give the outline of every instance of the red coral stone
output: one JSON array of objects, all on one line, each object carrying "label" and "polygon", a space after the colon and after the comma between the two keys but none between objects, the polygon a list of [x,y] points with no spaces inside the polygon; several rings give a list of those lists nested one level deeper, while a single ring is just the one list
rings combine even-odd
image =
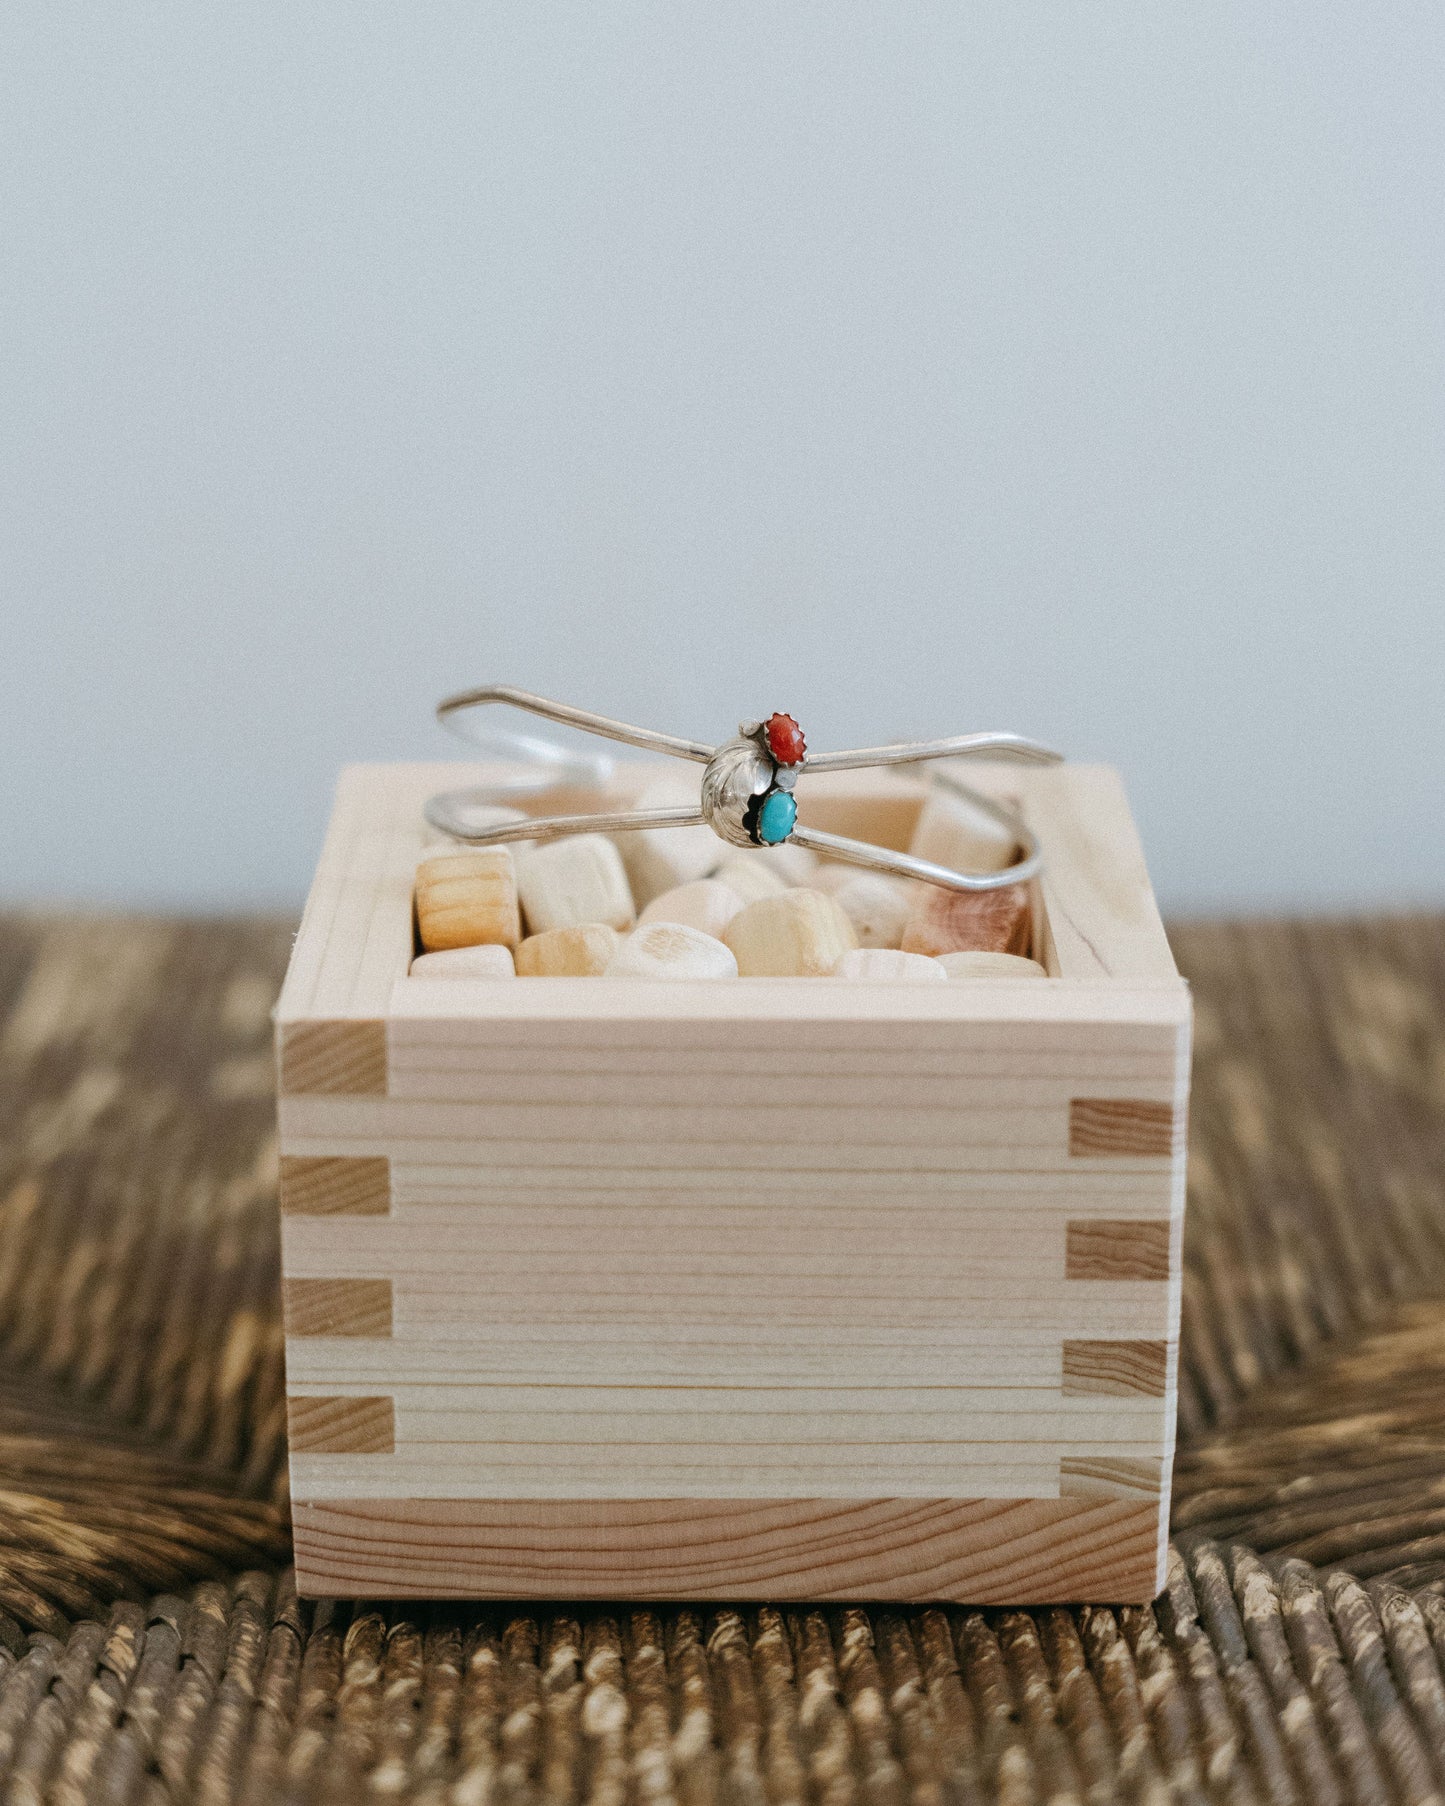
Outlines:
[{"label": "red coral stone", "polygon": [[805,741],[802,732],[794,718],[786,714],[774,713],[765,724],[769,751],[776,762],[782,765],[793,765],[802,761],[805,754]]}]

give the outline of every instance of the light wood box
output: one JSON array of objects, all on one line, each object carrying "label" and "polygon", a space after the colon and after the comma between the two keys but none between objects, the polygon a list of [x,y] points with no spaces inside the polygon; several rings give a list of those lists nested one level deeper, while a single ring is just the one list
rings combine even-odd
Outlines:
[{"label": "light wood box", "polygon": [[[474,765],[352,766],[346,772],[277,1013],[284,1286],[296,1564],[303,1594],[369,1596],[904,1599],[1015,1603],[1148,1600],[1161,1586],[1174,1430],[1190,1004],[1166,943],[1119,780],[1108,768],[969,766],[969,781],[1017,800],[1044,846],[1034,940],[1051,978],[900,987],[775,978],[676,984],[596,979],[411,979],[413,871],[435,838],[422,822],[425,797],[487,776]],[[905,846],[923,794],[914,778],[881,772],[805,777],[799,792],[805,822]],[[618,789],[630,796],[657,767],[638,764]]]}]

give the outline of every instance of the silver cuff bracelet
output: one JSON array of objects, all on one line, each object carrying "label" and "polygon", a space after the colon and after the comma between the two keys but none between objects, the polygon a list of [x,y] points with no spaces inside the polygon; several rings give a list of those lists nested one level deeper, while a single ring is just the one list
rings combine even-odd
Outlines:
[{"label": "silver cuff bracelet", "polygon": [[627,724],[505,685],[488,685],[451,696],[438,704],[437,717],[446,724],[462,711],[499,703],[642,750],[703,764],[698,806],[544,816],[479,828],[466,825],[467,809],[541,794],[561,784],[607,781],[612,764],[604,758],[573,757],[549,741],[489,735],[482,744],[532,763],[538,769],[517,782],[436,796],[425,807],[429,823],[458,840],[475,847],[589,832],[608,833],[706,824],[731,846],[766,847],[790,842],[832,859],[961,891],[989,891],[1033,877],[1041,864],[1037,840],[1013,810],[942,772],[934,774],[935,783],[971,803],[1016,836],[1019,858],[1004,870],[967,874],[887,848],[799,825],[793,786],[806,774],[975,756],[1039,763],[1058,763],[1059,754],[1026,737],[1001,731],[819,754],[808,753],[798,723],[785,713],[741,724],[737,736],[718,747]]}]

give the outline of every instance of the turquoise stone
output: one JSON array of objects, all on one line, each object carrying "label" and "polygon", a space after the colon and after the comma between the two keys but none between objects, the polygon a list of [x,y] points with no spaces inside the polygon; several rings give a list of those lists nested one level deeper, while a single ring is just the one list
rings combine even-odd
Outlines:
[{"label": "turquoise stone", "polygon": [[765,796],[758,811],[757,824],[758,839],[765,844],[776,844],[786,840],[795,825],[797,808],[794,798],[785,791],[777,790]]}]

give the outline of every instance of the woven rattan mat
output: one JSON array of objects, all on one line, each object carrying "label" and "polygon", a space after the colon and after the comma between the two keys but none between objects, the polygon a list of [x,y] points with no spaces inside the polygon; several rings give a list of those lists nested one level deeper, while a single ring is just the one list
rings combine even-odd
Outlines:
[{"label": "woven rattan mat", "polygon": [[547,1806],[554,1801],[693,1806],[966,1806],[975,1801],[1427,1801],[1445,1796],[1445,920],[1184,927],[1173,936],[1199,1005],[1174,1551],[1168,1590],[1152,1610],[505,1610],[297,1604],[287,1578],[268,1013],[289,947],[287,924],[9,918],[0,929],[0,1798],[18,1802],[424,1801],[457,1806]]}]

